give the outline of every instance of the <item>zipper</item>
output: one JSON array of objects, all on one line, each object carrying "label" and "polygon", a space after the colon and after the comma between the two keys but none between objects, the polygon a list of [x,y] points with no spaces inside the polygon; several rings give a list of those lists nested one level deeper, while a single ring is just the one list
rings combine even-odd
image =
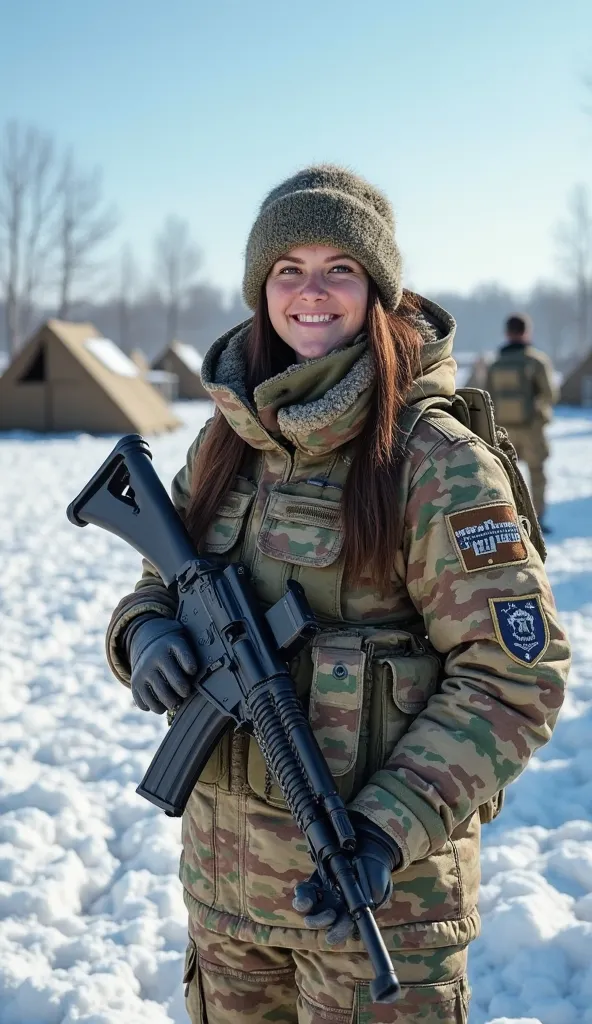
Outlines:
[{"label": "zipper", "polygon": [[291,516],[307,515],[318,521],[321,526],[335,528],[339,525],[340,515],[338,510],[318,508],[312,505],[286,504],[286,515]]}]

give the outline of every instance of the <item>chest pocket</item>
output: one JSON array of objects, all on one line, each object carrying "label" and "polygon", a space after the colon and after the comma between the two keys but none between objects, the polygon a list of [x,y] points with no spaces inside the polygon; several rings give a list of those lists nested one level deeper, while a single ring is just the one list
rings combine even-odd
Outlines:
[{"label": "chest pocket", "polygon": [[[282,589],[288,576],[300,582],[316,615],[323,619],[339,621],[342,617],[341,606],[341,591],[344,563],[342,553],[344,541],[340,501],[334,501],[273,490],[269,496],[263,513],[261,527],[257,538],[258,558],[265,556],[275,561],[275,570],[271,564],[272,576],[279,568],[282,579]],[[265,567],[261,567],[259,574],[265,576]]]},{"label": "chest pocket", "polygon": [[[255,494],[255,487],[249,494],[236,490],[231,490],[225,495],[208,527],[205,537],[204,546],[206,551],[215,554],[223,554],[228,552],[236,545],[240,538]],[[244,481],[245,486],[250,486],[247,481]]]},{"label": "chest pocket", "polygon": [[260,551],[272,558],[298,565],[323,568],[332,564],[340,554],[344,540],[339,503],[316,498],[310,498],[272,490],[266,505],[257,543]]}]

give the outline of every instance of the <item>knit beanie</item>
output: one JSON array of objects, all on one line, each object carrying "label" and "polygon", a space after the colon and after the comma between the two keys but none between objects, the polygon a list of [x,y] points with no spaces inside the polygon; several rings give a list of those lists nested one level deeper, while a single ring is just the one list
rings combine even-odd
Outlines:
[{"label": "knit beanie", "polygon": [[247,242],[243,286],[243,297],[251,310],[256,307],[262,287],[274,263],[294,247],[308,245],[323,245],[335,247],[354,258],[364,267],[377,286],[384,306],[388,310],[394,310],[400,302],[402,292],[401,275],[401,256],[394,237],[394,216],[390,203],[384,194],[365,180],[342,167],[326,164],[303,169],[273,189],[263,201]]}]

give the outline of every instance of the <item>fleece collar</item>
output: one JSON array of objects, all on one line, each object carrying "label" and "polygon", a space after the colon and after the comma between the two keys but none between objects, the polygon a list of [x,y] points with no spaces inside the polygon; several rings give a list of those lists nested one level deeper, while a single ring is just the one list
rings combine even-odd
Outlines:
[{"label": "fleece collar", "polygon": [[[203,386],[234,430],[254,448],[265,450],[280,449],[286,440],[300,451],[312,455],[327,453],[355,438],[362,431],[375,383],[374,365],[365,337],[361,336],[348,346],[323,357],[296,364],[258,386],[250,399],[246,391],[246,345],[251,323],[249,319],[231,330],[213,344],[204,359],[201,372]],[[412,388],[408,404],[430,395],[453,395],[456,365],[451,355],[455,324],[451,316],[434,303],[421,298],[421,312],[417,315],[416,324],[423,336],[422,371]]]}]

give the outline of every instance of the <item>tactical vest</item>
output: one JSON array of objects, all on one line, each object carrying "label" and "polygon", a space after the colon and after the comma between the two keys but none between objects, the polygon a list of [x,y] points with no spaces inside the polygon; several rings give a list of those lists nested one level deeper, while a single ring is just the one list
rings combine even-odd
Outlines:
[{"label": "tactical vest", "polygon": [[505,427],[527,426],[531,423],[535,414],[535,390],[531,363],[521,351],[516,352],[504,352],[488,369],[488,382],[495,408],[496,419]]}]

